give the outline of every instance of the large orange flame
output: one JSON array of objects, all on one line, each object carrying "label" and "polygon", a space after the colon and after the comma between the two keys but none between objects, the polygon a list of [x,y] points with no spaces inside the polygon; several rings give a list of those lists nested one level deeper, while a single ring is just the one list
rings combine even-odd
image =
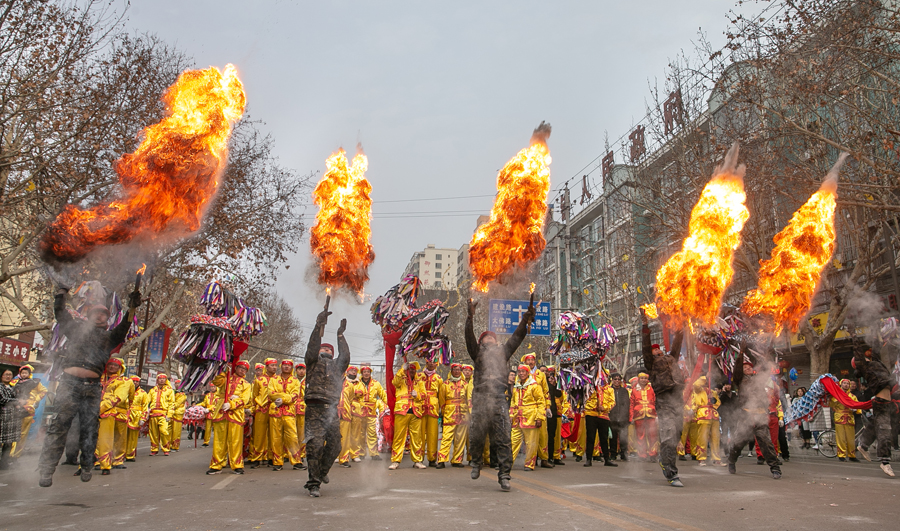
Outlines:
[{"label": "large orange flame", "polygon": [[485,293],[491,281],[496,280],[516,266],[521,266],[539,257],[546,244],[542,231],[547,207],[546,203],[550,185],[550,167],[551,159],[546,141],[550,133],[550,125],[543,123],[533,133],[530,147],[522,150],[501,169],[497,179],[498,194],[492,208],[489,221],[479,227],[473,236],[469,251],[469,263],[475,280],[472,286]]},{"label": "large orange flame", "polygon": [[735,144],[702,193],[691,214],[688,237],[683,242],[682,250],[670,257],[657,273],[657,293],[656,302],[658,311],[671,326],[679,328],[694,318],[711,326],[715,321],[726,289],[730,284],[733,275],[732,260],[733,251],[739,246],[741,231],[750,214],[745,205],[746,196],[743,187],[743,166],[736,167],[738,150]]},{"label": "large orange flame", "polygon": [[153,239],[165,232],[182,236],[200,229],[203,216],[218,188],[220,176],[227,162],[227,144],[233,124],[243,115],[246,99],[242,84],[233,65],[227,65],[223,72],[214,67],[203,70],[184,71],[162,97],[167,110],[167,117],[143,130],[143,140],[133,153],[123,155],[113,166],[120,179],[122,191],[119,199],[85,210],[69,204],[49,228],[41,243],[42,255],[49,261],[74,262],[81,259],[97,246],[125,243],[139,237]]},{"label": "large orange flame", "polygon": [[741,310],[750,315],[763,314],[768,316],[774,321],[776,334],[780,334],[784,326],[788,326],[793,333],[797,331],[801,320],[808,312],[823,270],[833,255],[836,235],[834,224],[838,170],[846,156],[842,155],[821,186],[793,216],[788,225],[774,237],[775,246],[770,259],[760,261],[758,289],[750,291],[745,299]]},{"label": "large orange flame", "polygon": [[313,192],[314,201],[319,207],[315,225],[311,230],[310,245],[319,267],[318,283],[335,288],[343,286],[361,294],[368,279],[368,267],[376,257],[369,242],[371,233],[370,226],[372,200],[369,196],[372,187],[365,177],[368,162],[366,156],[360,152],[353,159],[349,167],[344,150],[340,149],[326,160],[327,171]]}]

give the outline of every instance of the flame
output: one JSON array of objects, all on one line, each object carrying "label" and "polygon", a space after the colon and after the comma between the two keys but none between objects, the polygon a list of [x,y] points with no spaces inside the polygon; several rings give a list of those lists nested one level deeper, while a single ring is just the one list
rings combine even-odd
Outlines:
[{"label": "flame", "polygon": [[741,310],[750,315],[765,314],[774,320],[776,334],[780,334],[785,325],[796,333],[801,320],[808,312],[823,269],[830,261],[835,248],[835,234],[834,220],[836,204],[837,171],[845,157],[841,157],[818,190],[795,212],[787,226],[774,237],[775,246],[769,260],[761,260],[758,287],[747,294]]},{"label": "flame", "polygon": [[533,294],[535,289],[535,283],[533,282],[531,282],[529,288],[529,294]]},{"label": "flame", "polygon": [[361,152],[354,157],[349,168],[344,150],[340,149],[326,160],[327,171],[313,192],[314,202],[320,207],[316,217],[316,225],[311,229],[310,246],[319,266],[318,282],[330,292],[330,287],[345,286],[359,294],[368,280],[368,267],[376,257],[369,242],[371,233],[370,226],[372,200],[369,196],[372,187],[365,177],[368,162],[366,156]]},{"label": "flame", "polygon": [[711,326],[715,321],[726,289],[729,285],[733,276],[732,259],[733,251],[739,246],[741,230],[749,216],[745,203],[746,197],[743,187],[743,166],[736,169],[737,144],[729,152],[724,162],[704,189],[691,214],[688,237],[684,240],[681,251],[673,255],[657,272],[657,305],[659,313],[664,314],[672,327],[680,328],[693,317]]},{"label": "flame", "polygon": [[650,319],[658,319],[658,314],[657,307],[655,303],[649,303],[640,306],[640,308],[644,310],[646,315]]},{"label": "flame", "polygon": [[469,251],[469,262],[474,278],[473,286],[483,292],[487,291],[489,282],[496,280],[516,266],[521,266],[539,257],[546,244],[542,231],[547,207],[546,203],[550,185],[550,168],[551,158],[545,141],[550,133],[550,125],[542,122],[532,137],[530,147],[522,150],[500,170],[497,180],[498,194],[491,211],[490,220],[478,228],[473,236]]},{"label": "flame", "polygon": [[147,266],[146,265],[145,263],[142,263],[142,267],[138,270],[137,270],[136,274],[141,275],[143,275],[146,271]]},{"label": "flame", "polygon": [[120,198],[85,210],[69,204],[49,228],[41,243],[42,255],[49,261],[77,262],[97,246],[130,242],[137,237],[155,238],[165,232],[174,231],[180,236],[199,230],[205,212],[218,189],[220,176],[227,162],[227,144],[233,124],[243,115],[246,97],[234,65],[227,65],[221,73],[215,66],[204,70],[186,70],[161,98],[167,109],[166,117],[143,130],[143,140],[133,153],[123,155],[114,165],[122,190]]}]

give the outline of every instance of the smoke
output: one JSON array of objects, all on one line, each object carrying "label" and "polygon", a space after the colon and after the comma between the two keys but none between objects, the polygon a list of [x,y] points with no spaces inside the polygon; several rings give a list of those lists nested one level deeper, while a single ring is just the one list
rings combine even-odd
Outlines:
[{"label": "smoke", "polygon": [[836,195],[837,190],[839,173],[842,166],[849,155],[847,152],[843,152],[828,173],[822,183],[820,190],[832,193]]},{"label": "smoke", "polygon": [[534,131],[531,140],[530,144],[533,145],[539,143],[546,145],[549,137],[551,133],[551,125],[543,120],[539,125]]},{"label": "smoke", "polygon": [[713,175],[713,181],[720,175],[732,175],[743,179],[746,171],[746,164],[738,164],[738,160],[740,148],[738,142],[734,142],[726,154],[720,166],[717,166]]},{"label": "smoke", "polygon": [[878,336],[880,328],[880,320],[885,314],[885,308],[882,299],[874,293],[863,290],[855,286],[848,299],[845,324],[851,331],[851,336],[854,328],[865,331],[865,340],[868,345],[878,345]]}]

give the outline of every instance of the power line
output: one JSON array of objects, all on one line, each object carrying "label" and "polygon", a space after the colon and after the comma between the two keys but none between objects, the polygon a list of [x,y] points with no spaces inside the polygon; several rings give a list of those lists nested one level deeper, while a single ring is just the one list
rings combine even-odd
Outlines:
[{"label": "power line", "polygon": [[442,197],[428,198],[410,199],[388,200],[378,200],[372,202],[374,203],[394,203],[403,202],[426,201],[448,200],[465,199],[475,198],[494,197],[497,195],[495,194],[489,194],[487,195],[456,196],[454,197]]}]

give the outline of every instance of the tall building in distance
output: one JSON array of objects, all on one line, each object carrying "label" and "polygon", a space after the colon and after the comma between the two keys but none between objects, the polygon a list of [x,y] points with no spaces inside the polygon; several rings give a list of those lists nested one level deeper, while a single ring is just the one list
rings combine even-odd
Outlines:
[{"label": "tall building in distance", "polygon": [[458,275],[458,262],[459,249],[453,248],[436,248],[434,244],[428,244],[424,250],[415,252],[412,256],[404,272],[404,276],[412,274],[418,276],[422,283],[424,288],[431,289],[452,290],[456,288]]}]

